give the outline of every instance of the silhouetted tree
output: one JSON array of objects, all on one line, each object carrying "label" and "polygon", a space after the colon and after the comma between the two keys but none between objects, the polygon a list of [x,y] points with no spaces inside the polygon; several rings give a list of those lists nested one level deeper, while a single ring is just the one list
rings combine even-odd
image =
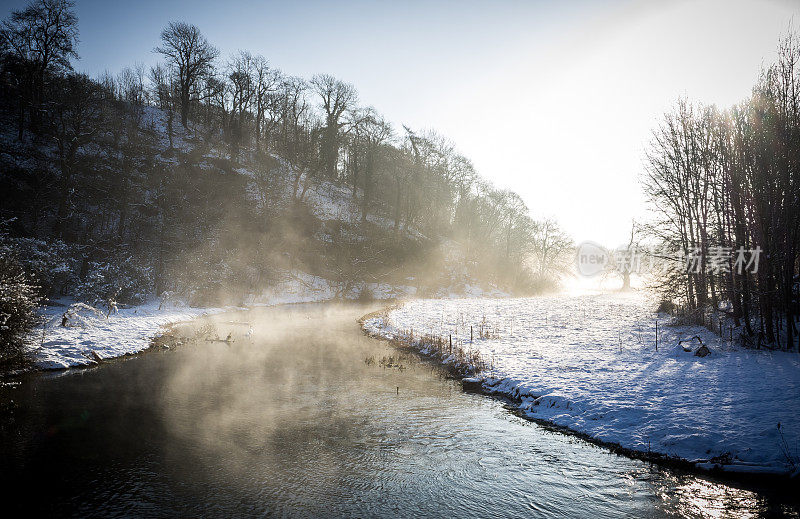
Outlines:
[{"label": "silhouetted tree", "polygon": [[19,108],[18,137],[22,141],[24,129],[26,107],[30,112],[34,126],[38,126],[39,116],[47,74],[71,69],[70,59],[78,57],[75,48],[78,38],[78,20],[74,13],[74,3],[70,0],[36,0],[22,10],[13,11],[9,19],[4,21],[0,30],[0,36],[16,61],[22,74],[18,92],[20,96]]},{"label": "silhouetted tree", "polygon": [[340,131],[344,124],[342,117],[346,110],[356,104],[358,96],[355,88],[351,85],[326,74],[313,76],[310,82],[311,87],[320,98],[324,112],[325,122],[322,130],[321,149],[321,161],[325,174],[332,179],[337,178],[337,166],[339,154],[340,138]]},{"label": "silhouetted tree", "polygon": [[170,67],[174,67],[178,82],[178,91],[180,106],[181,122],[183,126],[187,128],[192,93],[198,85],[200,80],[210,72],[213,62],[219,54],[218,50],[208,42],[197,27],[183,22],[171,22],[161,33],[162,45],[153,50],[167,58]]}]

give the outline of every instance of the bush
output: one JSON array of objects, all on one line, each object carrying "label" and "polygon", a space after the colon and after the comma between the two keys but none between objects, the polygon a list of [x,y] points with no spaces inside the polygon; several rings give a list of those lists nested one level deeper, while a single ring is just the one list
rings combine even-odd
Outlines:
[{"label": "bush", "polygon": [[225,305],[239,305],[244,304],[249,294],[275,280],[275,272],[271,267],[253,264],[255,260],[238,249],[233,249],[221,254],[210,254],[199,251],[185,257],[171,266],[167,272],[167,278],[170,282],[169,289],[184,298],[192,306]]},{"label": "bush", "polygon": [[38,294],[38,287],[31,282],[29,277],[17,261],[5,251],[0,250],[0,365],[4,366],[23,358],[25,349],[24,345],[28,335],[38,322],[36,311],[40,298]]},{"label": "bush", "polygon": [[13,253],[16,260],[38,285],[40,295],[46,297],[64,293],[76,285],[80,262],[79,256],[76,247],[59,240],[45,240],[30,238],[13,238],[5,240],[4,249],[9,253]]},{"label": "bush", "polygon": [[663,298],[660,302],[655,312],[661,313],[665,313],[670,314],[674,312],[676,308],[675,304],[671,299]]},{"label": "bush", "polygon": [[85,279],[76,286],[75,293],[75,298],[93,305],[100,303],[105,303],[111,299],[128,304],[139,304],[145,302],[149,295],[153,293],[153,282],[151,268],[139,265],[133,258],[123,256],[117,259],[90,262],[88,272]]}]

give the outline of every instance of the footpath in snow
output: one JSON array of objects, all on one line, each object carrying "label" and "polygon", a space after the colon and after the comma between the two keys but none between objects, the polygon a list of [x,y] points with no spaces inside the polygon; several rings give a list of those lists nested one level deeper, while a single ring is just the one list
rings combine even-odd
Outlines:
[{"label": "footpath in snow", "polygon": [[[514,399],[523,414],[583,433],[595,439],[638,451],[665,455],[695,462],[699,468],[719,468],[730,471],[797,474],[800,466],[800,354],[743,349],[701,327],[669,327],[669,317],[655,315],[653,299],[642,293],[503,299],[415,300],[382,316],[367,318],[363,324],[366,331],[391,338],[402,336],[413,328],[415,334],[451,335],[468,350],[471,324],[474,337],[473,346],[492,367],[481,374],[482,390]],[[684,350],[677,341],[699,335],[712,351],[704,359]],[[478,338],[482,323],[490,338]],[[656,351],[656,320],[659,337]]]}]

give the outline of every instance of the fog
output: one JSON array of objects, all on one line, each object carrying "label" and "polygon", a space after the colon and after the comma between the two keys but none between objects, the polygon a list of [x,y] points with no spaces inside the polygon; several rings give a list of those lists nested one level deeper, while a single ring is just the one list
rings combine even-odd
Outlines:
[{"label": "fog", "polygon": [[221,516],[276,514],[413,516],[465,513],[517,516],[534,510],[544,517],[570,516],[578,499],[583,513],[614,515],[635,510],[638,515],[662,514],[672,509],[691,514],[721,509],[758,512],[770,506],[748,490],[734,488],[627,459],[563,434],[538,427],[511,413],[498,401],[461,391],[459,382],[445,379],[440,368],[363,335],[355,319],[375,306],[315,304],[227,313],[174,327],[172,347],[58,376],[30,378],[14,394],[17,412],[1,429],[3,468],[0,480],[10,492],[27,487],[47,489],[47,499],[26,504],[26,509],[58,514],[153,514]]},{"label": "fog", "polygon": [[[419,375],[408,377],[398,376],[401,370],[377,368],[378,362],[366,364],[366,358],[401,355],[360,335],[354,319],[374,308],[358,305],[299,306],[281,309],[259,310],[238,314],[228,314],[178,328],[178,333],[196,336],[193,353],[172,366],[163,388],[162,413],[168,433],[176,437],[180,445],[203,450],[203,461],[235,473],[252,471],[254,461],[265,475],[274,470],[285,477],[291,475],[289,468],[313,464],[317,466],[313,487],[337,488],[340,478],[352,469],[352,460],[338,457],[337,450],[345,445],[360,445],[381,457],[381,444],[364,445],[368,438],[386,436],[388,442],[397,431],[376,429],[379,418],[365,414],[363,398],[377,398],[390,407],[400,385],[404,394],[419,390],[408,385],[421,382]],[[232,343],[212,341],[217,336],[224,338],[232,335]]]}]

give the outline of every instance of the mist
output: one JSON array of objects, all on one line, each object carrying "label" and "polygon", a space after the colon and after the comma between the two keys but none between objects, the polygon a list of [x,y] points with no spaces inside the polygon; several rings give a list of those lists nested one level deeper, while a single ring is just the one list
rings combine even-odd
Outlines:
[{"label": "mist", "polygon": [[14,0],[0,26],[0,488],[41,499],[7,504],[11,512],[53,515],[234,516],[634,516],[798,513],[795,485],[800,465],[800,329],[800,35],[790,21],[797,8],[780,2],[538,3],[285,4],[98,4],[84,0]]}]

